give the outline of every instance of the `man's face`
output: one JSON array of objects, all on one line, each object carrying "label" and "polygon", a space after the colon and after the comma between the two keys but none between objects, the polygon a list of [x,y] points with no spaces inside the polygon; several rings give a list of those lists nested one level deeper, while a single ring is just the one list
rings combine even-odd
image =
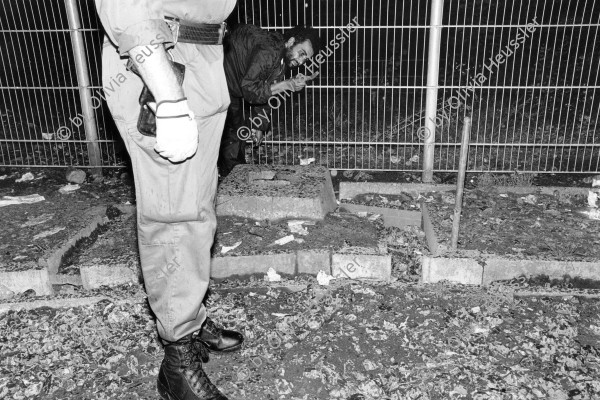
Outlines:
[{"label": "man's face", "polygon": [[314,55],[314,52],[310,40],[305,40],[304,42],[296,43],[291,37],[290,41],[292,41],[291,45],[286,49],[286,64],[290,67],[297,67],[304,64],[306,61]]}]

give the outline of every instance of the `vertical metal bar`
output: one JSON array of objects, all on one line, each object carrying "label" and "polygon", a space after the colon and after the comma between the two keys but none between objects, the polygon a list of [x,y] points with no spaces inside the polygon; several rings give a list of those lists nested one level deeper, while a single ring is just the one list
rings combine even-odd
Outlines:
[{"label": "vertical metal bar", "polygon": [[465,117],[464,122],[462,136],[460,155],[459,167],[457,181],[457,188],[454,212],[451,239],[451,249],[456,251],[457,247],[460,222],[462,207],[462,203],[464,184],[466,173],[470,139],[471,127],[471,117]]},{"label": "vertical metal bar", "polygon": [[74,58],[75,59],[79,90],[85,129],[90,166],[94,175],[101,175],[102,171],[101,166],[101,157],[98,142],[94,109],[92,103],[92,92],[90,88],[89,75],[88,67],[86,62],[85,49],[81,30],[81,23],[76,0],[65,0],[65,2],[71,35]]},{"label": "vertical metal bar", "polygon": [[432,0],[431,5],[431,10],[429,46],[428,57],[427,86],[425,124],[425,132],[428,133],[424,139],[424,152],[422,180],[425,184],[433,181],[433,167],[434,161],[435,139],[438,87],[440,48],[442,26],[441,28],[442,21],[444,0]]}]

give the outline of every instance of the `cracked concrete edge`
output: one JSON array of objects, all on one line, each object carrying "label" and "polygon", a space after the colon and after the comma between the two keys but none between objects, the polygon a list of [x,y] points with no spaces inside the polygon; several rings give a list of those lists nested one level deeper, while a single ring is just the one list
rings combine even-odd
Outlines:
[{"label": "cracked concrete edge", "polygon": [[425,234],[427,244],[429,249],[433,256],[439,255],[440,247],[434,230],[433,225],[426,203],[422,202],[421,205],[421,210],[422,220],[421,227]]},{"label": "cracked concrete edge", "polygon": [[[384,195],[391,195],[403,193],[419,193],[435,191],[449,191],[456,190],[456,185],[413,183],[357,182],[340,182],[339,193],[339,200],[347,199],[351,199],[360,194],[373,193]],[[532,194],[539,193],[553,195],[557,193],[569,195],[586,195],[592,187],[580,187],[526,186],[492,186],[500,193]]]},{"label": "cracked concrete edge", "polygon": [[522,276],[533,277],[544,275],[551,278],[560,279],[566,277],[584,279],[594,281],[600,281],[600,261],[568,261],[546,260],[518,260],[494,256],[482,260],[469,258],[438,257],[422,256],[421,283],[434,283],[442,281],[447,281],[455,283],[473,285],[488,285],[496,281],[508,280]]},{"label": "cracked concrete edge", "polygon": [[103,225],[108,222],[106,215],[107,206],[99,206],[94,210],[89,223],[68,239],[66,243],[56,250],[47,255],[41,257],[38,261],[39,266],[43,267],[51,274],[57,274],[59,267],[64,256],[76,245],[79,240],[89,237],[99,228]]}]

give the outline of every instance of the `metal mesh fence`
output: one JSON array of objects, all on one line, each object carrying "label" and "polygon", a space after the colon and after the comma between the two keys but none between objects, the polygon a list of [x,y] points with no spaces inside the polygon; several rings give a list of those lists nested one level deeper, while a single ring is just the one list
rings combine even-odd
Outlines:
[{"label": "metal mesh fence", "polygon": [[[474,121],[469,164],[470,171],[577,172],[598,172],[600,168],[598,118],[600,81],[598,77],[600,10],[597,0],[520,2],[515,0],[466,2],[431,0],[374,0],[240,0],[229,21],[251,23],[282,32],[301,23],[319,28],[324,46],[321,56],[293,73],[320,74],[303,92],[272,102],[272,133],[264,147],[253,149],[250,156],[256,163],[293,164],[315,157],[315,163],[338,169],[423,170],[425,139],[434,141],[432,158],[434,171],[453,171],[457,170],[462,119],[470,115]],[[4,0],[0,20],[2,55],[0,125],[0,164],[11,166],[43,166],[90,165],[80,97],[70,30],[64,0]],[[92,0],[78,0],[82,35],[86,52],[91,90],[100,90],[100,55],[102,35]],[[119,139],[106,107],[95,108],[95,121],[101,166],[121,166]],[[440,29],[438,78],[433,85],[427,78],[433,28]],[[426,106],[433,90],[438,111]],[[442,25],[432,28],[432,17],[439,11]]]},{"label": "metal mesh fence", "polygon": [[[0,28],[2,52],[2,67],[0,71],[0,146],[0,165],[20,167],[33,166],[61,167],[67,165],[76,165],[97,167],[118,165],[122,163],[115,155],[116,136],[108,110],[100,105],[95,110],[95,126],[99,136],[94,142],[100,153],[100,160],[90,161],[88,143],[85,131],[72,43],[73,29],[70,28],[64,0],[43,1],[35,0],[3,0],[0,15]],[[89,72],[90,89],[101,89],[100,61],[103,36],[92,0],[82,0],[78,5],[81,27],[77,31],[83,39]]]}]

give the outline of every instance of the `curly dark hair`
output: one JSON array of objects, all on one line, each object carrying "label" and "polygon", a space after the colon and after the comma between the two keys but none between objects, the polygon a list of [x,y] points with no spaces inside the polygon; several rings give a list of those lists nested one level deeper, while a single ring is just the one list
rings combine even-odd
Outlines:
[{"label": "curly dark hair", "polygon": [[301,43],[307,40],[309,40],[312,46],[314,54],[316,54],[320,51],[321,47],[321,43],[319,35],[318,30],[311,27],[305,26],[297,26],[284,32],[284,37],[285,41],[286,41],[293,37],[296,43]]}]

